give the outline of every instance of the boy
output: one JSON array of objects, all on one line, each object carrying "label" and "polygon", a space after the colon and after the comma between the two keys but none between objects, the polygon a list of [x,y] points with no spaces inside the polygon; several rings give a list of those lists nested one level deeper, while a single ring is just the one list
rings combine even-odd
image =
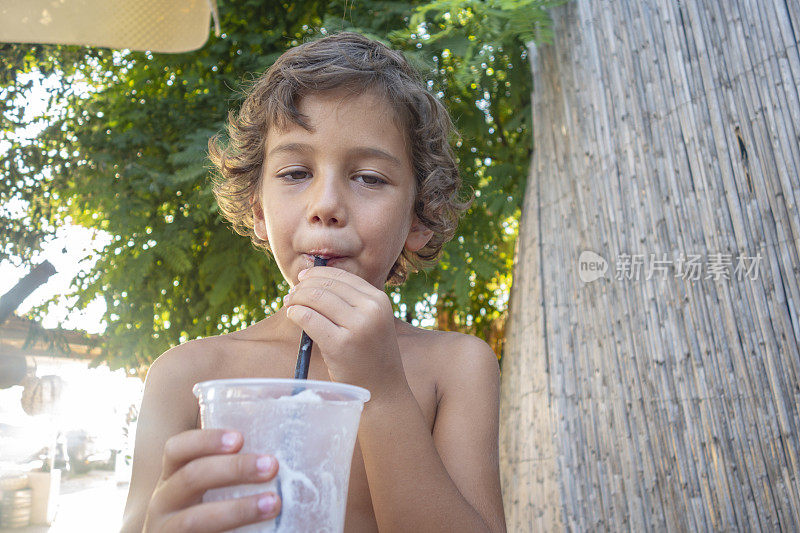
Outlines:
[{"label": "boy", "polygon": [[[253,86],[238,116],[230,115],[230,146],[223,150],[214,138],[209,144],[212,159],[221,172],[214,189],[222,211],[238,232],[250,236],[256,245],[269,249],[291,289],[281,310],[251,327],[228,335],[192,341],[169,350],[154,362],[148,375],[138,427],[132,478],[123,531],[220,531],[276,517],[281,507],[276,493],[222,502],[201,503],[203,493],[213,487],[270,480],[280,467],[272,456],[238,455],[243,439],[237,432],[199,429],[198,404],[191,391],[194,384],[208,379],[293,376],[301,329],[314,340],[309,379],[355,384],[371,391],[371,400],[364,406],[352,463],[345,531],[505,531],[498,467],[498,409],[499,371],[495,355],[485,343],[469,335],[421,330],[394,318],[384,284],[402,282],[410,268],[436,260],[465,206],[456,199],[461,180],[447,138],[452,126],[444,107],[428,93],[402,55],[355,33],[341,33],[290,49]],[[327,267],[313,267],[314,255],[327,259]]]}]

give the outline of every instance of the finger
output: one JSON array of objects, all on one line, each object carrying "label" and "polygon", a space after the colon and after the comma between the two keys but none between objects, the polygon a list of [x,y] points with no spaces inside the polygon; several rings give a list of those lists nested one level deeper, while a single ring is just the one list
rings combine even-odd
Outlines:
[{"label": "finger", "polygon": [[166,441],[163,454],[162,478],[166,478],[189,462],[200,457],[214,454],[235,453],[240,449],[243,443],[242,435],[237,432],[221,429],[197,429],[183,432],[175,435]]},{"label": "finger", "polygon": [[286,313],[288,318],[300,327],[307,333],[310,338],[316,342],[323,343],[336,340],[345,329],[341,326],[337,325],[324,315],[312,308],[302,305],[293,304],[286,307]]},{"label": "finger", "polygon": [[274,478],[278,472],[279,466],[275,458],[268,455],[244,454],[235,455],[217,455],[202,457],[189,462],[159,485],[157,489],[157,498],[162,510],[167,512],[184,507],[198,501],[208,489],[247,483],[264,483]]},{"label": "finger", "polygon": [[[359,290],[337,278],[329,277],[310,277],[297,284],[288,292],[291,296],[301,290],[318,289],[329,291],[337,295],[351,307],[356,307],[364,301],[368,296]],[[288,302],[285,298],[284,303]]]},{"label": "finger", "polygon": [[[344,322],[348,316],[352,316],[355,306],[349,303],[347,299],[332,289],[319,286],[305,286],[297,285],[293,292],[284,297],[284,304],[288,306],[295,305],[302,305],[313,309],[324,316],[333,323],[339,326],[345,326]],[[362,296],[358,299],[367,299]]]},{"label": "finger", "polygon": [[281,500],[273,491],[261,494],[229,500],[199,504],[171,515],[163,524],[163,531],[176,532],[207,533],[231,530],[238,527],[267,520],[273,519],[281,512]]},{"label": "finger", "polygon": [[364,279],[356,275],[345,270],[334,267],[319,266],[309,268],[302,271],[298,275],[298,279],[301,281],[311,277],[330,278],[339,280],[348,284],[367,295],[379,290]]}]

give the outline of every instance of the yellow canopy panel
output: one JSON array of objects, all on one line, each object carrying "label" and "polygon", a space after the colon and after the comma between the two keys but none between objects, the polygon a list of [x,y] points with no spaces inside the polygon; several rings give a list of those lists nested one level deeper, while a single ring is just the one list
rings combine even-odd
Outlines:
[{"label": "yellow canopy panel", "polygon": [[215,0],[1,0],[0,5],[0,42],[68,44],[169,53],[177,53],[195,50],[203,46],[208,38],[210,30],[210,18],[213,11],[217,33],[219,34]]}]

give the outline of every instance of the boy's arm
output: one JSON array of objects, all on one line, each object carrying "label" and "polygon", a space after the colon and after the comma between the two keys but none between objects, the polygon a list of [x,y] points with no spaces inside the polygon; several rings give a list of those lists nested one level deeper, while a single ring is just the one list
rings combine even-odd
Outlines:
[{"label": "boy's arm", "polygon": [[499,474],[498,443],[499,368],[496,356],[486,344],[474,337],[462,336],[458,343],[448,345],[449,368],[438,383],[441,395],[432,435],[406,380],[389,395],[374,398],[365,405],[359,431],[359,438],[377,522],[381,531],[505,531],[505,524]]},{"label": "boy's arm", "polygon": [[201,502],[205,490],[236,484],[266,482],[277,475],[277,463],[263,465],[258,454],[239,454],[243,441],[240,434],[220,429],[197,429],[198,404],[192,392],[192,385],[208,374],[208,368],[214,365],[214,346],[209,339],[201,339],[174,348],[155,361],[148,374],[137,431],[132,478],[122,528],[124,533],[146,531],[169,532],[189,532],[224,531],[273,518],[280,512],[280,500],[273,492],[216,502]]},{"label": "boy's arm", "polygon": [[122,532],[141,532],[143,527],[151,496],[161,473],[164,444],[171,436],[195,427],[192,412],[196,418],[196,402],[193,396],[186,397],[185,392],[186,388],[180,385],[183,381],[177,368],[187,345],[183,345],[173,349],[160,357],[153,363],[148,372],[137,428],[131,481],[123,521]]}]

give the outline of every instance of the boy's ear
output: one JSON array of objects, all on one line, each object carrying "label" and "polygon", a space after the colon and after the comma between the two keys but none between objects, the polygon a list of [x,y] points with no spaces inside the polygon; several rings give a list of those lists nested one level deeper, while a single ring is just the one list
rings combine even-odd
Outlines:
[{"label": "boy's ear", "polygon": [[252,203],[253,223],[254,234],[260,239],[264,241],[268,241],[265,218],[261,207],[257,200]]},{"label": "boy's ear", "polygon": [[433,235],[433,231],[428,228],[419,221],[416,216],[413,219],[409,233],[405,243],[405,249],[411,252],[416,252],[418,251],[428,244]]}]

